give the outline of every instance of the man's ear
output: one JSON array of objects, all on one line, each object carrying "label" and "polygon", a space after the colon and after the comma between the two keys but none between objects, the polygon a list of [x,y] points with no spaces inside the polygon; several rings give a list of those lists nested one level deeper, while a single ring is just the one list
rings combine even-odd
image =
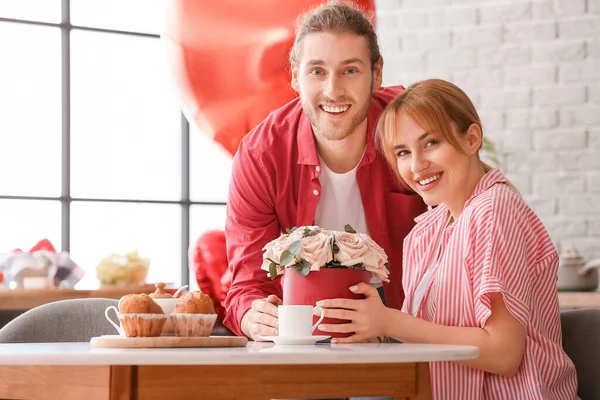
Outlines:
[{"label": "man's ear", "polygon": [[373,90],[377,90],[381,88],[382,84],[383,59],[383,57],[380,57],[378,61],[375,63],[373,71]]},{"label": "man's ear", "polygon": [[298,74],[299,73],[297,64],[293,62],[292,61],[291,68],[291,85],[294,90],[299,94]]},{"label": "man's ear", "polygon": [[464,136],[464,144],[466,148],[467,153],[471,155],[473,154],[477,154],[482,145],[483,137],[482,131],[480,126],[476,123],[472,123],[467,130]]}]

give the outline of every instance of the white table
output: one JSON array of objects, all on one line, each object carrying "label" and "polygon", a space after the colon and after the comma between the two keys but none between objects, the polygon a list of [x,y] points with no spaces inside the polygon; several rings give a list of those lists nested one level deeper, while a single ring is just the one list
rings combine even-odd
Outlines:
[{"label": "white table", "polygon": [[393,396],[399,398],[422,399],[429,398],[429,382],[428,361],[455,361],[477,358],[478,348],[465,346],[404,344],[324,344],[309,346],[277,346],[272,343],[250,343],[244,348],[169,349],[92,349],[88,343],[0,344],[0,398],[51,399],[119,400],[224,399],[306,398],[310,397]]}]

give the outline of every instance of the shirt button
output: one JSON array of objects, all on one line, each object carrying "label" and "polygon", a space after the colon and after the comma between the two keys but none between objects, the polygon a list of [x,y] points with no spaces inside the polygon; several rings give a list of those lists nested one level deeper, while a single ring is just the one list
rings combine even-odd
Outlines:
[{"label": "shirt button", "polygon": [[314,191],[313,189],[313,193],[315,196],[319,195],[319,191],[315,189]]},{"label": "shirt button", "polygon": [[318,173],[321,169],[320,166],[316,166],[315,168]]}]

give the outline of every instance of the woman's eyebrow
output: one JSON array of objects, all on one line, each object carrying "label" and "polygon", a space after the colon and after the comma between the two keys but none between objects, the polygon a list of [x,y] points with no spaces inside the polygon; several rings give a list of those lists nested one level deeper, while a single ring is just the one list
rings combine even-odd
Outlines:
[{"label": "woman's eyebrow", "polygon": [[[431,134],[431,132],[429,131],[427,131],[420,136],[419,135],[418,141],[423,141],[427,136]],[[406,145],[402,144],[398,144],[393,147],[394,150],[403,149],[401,148],[406,148]]]}]

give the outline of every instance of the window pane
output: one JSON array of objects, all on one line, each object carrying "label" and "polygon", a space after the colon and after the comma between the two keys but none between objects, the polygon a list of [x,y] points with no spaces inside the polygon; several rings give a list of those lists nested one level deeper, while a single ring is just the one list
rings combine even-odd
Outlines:
[{"label": "window pane", "polygon": [[[0,0],[0,17],[9,18],[48,22],[55,23],[59,23],[61,19],[61,4],[60,0]],[[1,33],[0,36],[4,37]]]},{"label": "window pane", "polygon": [[190,196],[193,201],[222,202],[226,202],[228,194],[228,185],[231,174],[232,160],[231,156],[224,150],[196,127],[194,124],[190,124]]},{"label": "window pane", "polygon": [[61,209],[59,201],[4,200],[0,200],[0,219],[2,226],[0,230],[0,253],[6,253],[18,248],[27,251],[41,239],[48,239],[53,244],[57,251],[60,251],[61,245],[61,226],[60,217]]},{"label": "window pane", "polygon": [[166,63],[161,42],[157,39],[91,32],[73,31],[72,37],[72,193],[74,197],[154,199],[176,200],[180,198],[181,186],[180,170],[181,118],[178,103],[169,82]]},{"label": "window pane", "polygon": [[22,24],[0,22],[0,70],[0,147],[2,154],[0,161],[0,194],[5,195],[60,196],[61,146],[61,106],[60,29],[51,27],[40,27]]},{"label": "window pane", "polygon": [[[190,211],[190,245],[194,246],[198,238],[204,233],[211,230],[225,230],[226,210],[226,206],[220,206],[192,205]],[[190,288],[195,291],[198,287],[195,276],[190,269],[189,271],[189,276]]]},{"label": "window pane", "polygon": [[71,0],[71,21],[73,25],[94,27],[99,28],[138,32],[160,34],[163,30],[166,0]]},{"label": "window pane", "polygon": [[141,257],[150,258],[150,265],[146,282],[153,283],[159,281],[176,283],[181,283],[181,211],[179,205],[166,205],[119,203],[73,202],[71,221],[71,252],[73,259],[86,271],[86,275],[78,285],[78,288],[98,287],[95,269],[100,260],[112,254],[124,255],[131,251],[137,251]]}]

